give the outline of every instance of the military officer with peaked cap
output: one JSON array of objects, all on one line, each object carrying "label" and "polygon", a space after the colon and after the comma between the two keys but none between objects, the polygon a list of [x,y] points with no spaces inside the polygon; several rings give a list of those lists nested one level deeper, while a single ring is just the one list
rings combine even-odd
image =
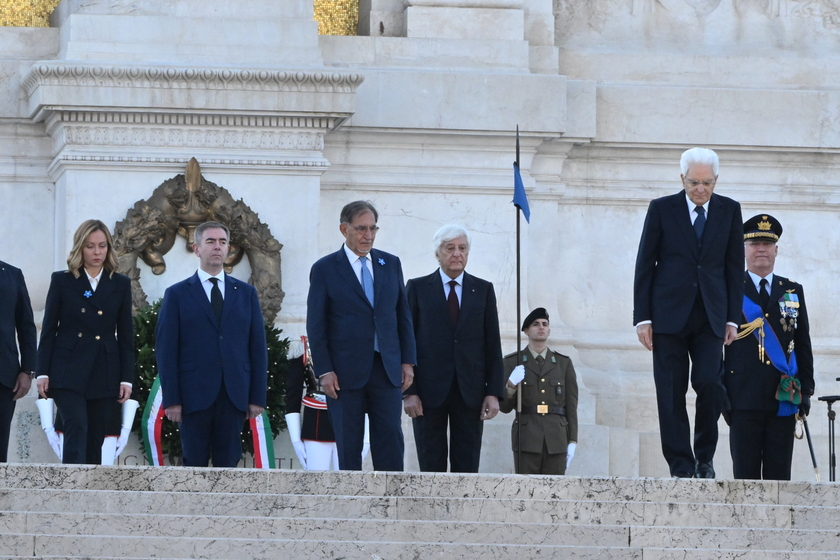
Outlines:
[{"label": "military officer with peaked cap", "polygon": [[736,479],[790,480],[796,413],[807,415],[810,410],[810,397],[814,392],[814,370],[807,311],[802,285],[774,273],[774,266],[783,229],[778,220],[768,214],[760,214],[745,221],[744,228],[746,270],[744,277],[743,321],[736,341],[726,349],[724,382],[728,395],[727,405],[730,421],[730,448],[733,461],[733,472]]},{"label": "military officer with peaked cap", "polygon": [[[521,328],[528,338],[528,344],[517,360],[517,352],[505,357],[504,366],[508,379],[505,398],[500,404],[500,410],[506,413],[516,409],[517,391],[522,390],[522,408],[520,417],[514,420],[512,428],[512,447],[514,455],[515,471],[520,474],[564,474],[575,453],[578,428],[577,414],[578,390],[575,372],[572,362],[568,357],[555,352],[547,347],[547,340],[550,334],[549,317],[545,308],[536,308],[525,319]],[[521,420],[521,465],[518,458],[519,425]]]}]

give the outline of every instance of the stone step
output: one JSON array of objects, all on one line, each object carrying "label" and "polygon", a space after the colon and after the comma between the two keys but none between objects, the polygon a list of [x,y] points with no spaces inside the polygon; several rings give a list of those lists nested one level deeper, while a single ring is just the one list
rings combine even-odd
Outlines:
[{"label": "stone step", "polygon": [[[121,559],[154,558],[164,557],[182,559],[210,558],[216,560],[274,560],[287,557],[314,558],[332,558],[346,560],[436,560],[451,558],[462,560],[502,560],[573,557],[577,560],[642,560],[642,550],[637,548],[613,548],[594,546],[581,547],[502,544],[444,543],[387,543],[372,541],[334,541],[318,538],[302,540],[276,539],[215,539],[140,537],[102,537],[47,535],[42,536],[20,535],[14,538],[18,545],[18,550],[9,548],[1,553],[9,555],[51,557],[61,556],[69,559],[113,557],[114,551],[119,551]],[[75,551],[73,556],[67,556],[67,550]]]},{"label": "stone step", "polygon": [[570,524],[717,527],[759,527],[779,529],[799,528],[832,530],[840,525],[840,507],[697,503],[670,503],[503,499],[445,498],[266,494],[139,492],[91,490],[42,490],[0,489],[0,512],[39,512],[134,514],[155,514],[159,512],[175,515],[191,515],[197,512],[212,516],[307,517],[355,519],[382,519],[520,523],[559,523]]},{"label": "stone step", "polygon": [[181,492],[214,492],[251,494],[340,495],[493,499],[536,499],[576,501],[694,503],[701,497],[703,502],[726,504],[840,506],[840,485],[825,483],[683,479],[596,478],[442,473],[316,472],[293,470],[221,469],[192,469],[180,467],[120,467],[14,464],[0,465],[0,488],[82,488],[90,490],[111,490]]},{"label": "stone step", "polygon": [[422,543],[435,542],[485,544],[530,542],[544,546],[583,546],[595,543],[603,547],[626,547],[630,528],[625,526],[568,525],[562,524],[525,524],[447,521],[417,521],[317,518],[271,518],[267,517],[142,515],[32,513],[0,512],[0,534],[66,535],[112,537],[128,535],[183,538],[252,539],[310,539],[317,535],[332,541],[365,541],[407,543]]},{"label": "stone step", "polygon": [[840,550],[840,534],[835,530],[646,526],[586,525],[437,521],[359,520],[319,518],[269,518],[265,517],[83,514],[0,512],[0,555],[14,552],[5,548],[5,536],[25,535],[63,537],[68,535],[109,539],[132,535],[147,538],[241,540],[287,539],[304,540],[319,536],[324,540],[347,542],[380,542],[414,544],[435,542],[489,545],[512,543],[529,543],[541,546],[593,546],[612,548],[664,548],[798,551],[803,550],[830,552]]},{"label": "stone step", "polygon": [[[3,544],[15,540],[19,550],[4,546],[7,557],[21,557],[62,558],[77,560],[81,558],[113,559],[113,552],[119,549],[122,559],[169,558],[173,559],[194,558],[268,560],[290,556],[306,558],[333,558],[347,560],[438,560],[442,558],[456,558],[460,560],[565,558],[570,557],[579,560],[707,560],[711,559],[740,560],[782,560],[791,559],[814,560],[836,560],[836,551],[808,551],[768,550],[757,546],[751,549],[674,548],[628,546],[619,548],[596,546],[551,546],[528,544],[480,544],[464,542],[450,543],[394,543],[371,541],[346,541],[338,542],[327,539],[228,539],[137,537],[105,537],[36,535],[17,535],[8,540],[4,537]],[[75,555],[67,556],[68,549],[74,551]]]}]

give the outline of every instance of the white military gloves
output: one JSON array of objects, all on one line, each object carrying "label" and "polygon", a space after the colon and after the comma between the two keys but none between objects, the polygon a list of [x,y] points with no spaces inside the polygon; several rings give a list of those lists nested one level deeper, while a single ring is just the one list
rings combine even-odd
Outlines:
[{"label": "white military gloves", "polygon": [[60,460],[62,457],[63,451],[62,446],[63,442],[61,437],[57,434],[54,428],[54,399],[36,399],[36,405],[39,410],[41,425],[48,439],[49,444]]},{"label": "white military gloves", "polygon": [[133,399],[128,399],[122,403],[122,419],[120,435],[116,445],[115,454],[115,460],[126,447],[137,410],[139,407],[139,402]]},{"label": "white military gloves", "polygon": [[295,452],[303,469],[307,469],[306,453],[305,446],[301,439],[301,413],[290,413],[285,415],[289,436]]},{"label": "white military gloves", "polygon": [[523,365],[517,365],[513,370],[510,375],[508,380],[511,385],[515,386],[519,384],[524,378],[525,374],[525,369]]}]

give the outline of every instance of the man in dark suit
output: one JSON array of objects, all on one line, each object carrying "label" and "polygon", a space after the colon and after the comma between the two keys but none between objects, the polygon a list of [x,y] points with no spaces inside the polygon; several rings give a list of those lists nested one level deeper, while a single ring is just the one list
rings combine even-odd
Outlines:
[{"label": "man in dark suit", "polygon": [[17,401],[28,393],[36,363],[36,331],[30,299],[21,270],[0,260],[0,336],[0,397],[0,462],[6,462],[12,418],[14,413]]},{"label": "man in dark suit", "polygon": [[340,470],[361,470],[365,413],[369,415],[370,449],[375,470],[403,471],[404,442],[401,424],[401,393],[413,382],[416,349],[399,257],[372,248],[377,231],[378,212],[370,202],[356,201],[348,204],[341,211],[339,228],[346,241],[339,250],[318,260],[311,268],[308,299],[307,330],[315,373],[326,396],[334,430]]},{"label": "man in dark suit", "polygon": [[[418,361],[414,384],[407,390],[403,408],[412,419],[420,469],[426,472],[447,472],[447,457],[451,472],[478,472],[484,422],[496,416],[503,393],[503,368],[496,297],[492,283],[465,273],[470,247],[469,233],[461,226],[449,225],[441,228],[434,236],[435,253],[440,265],[431,275],[410,280],[407,289],[417,346]],[[447,425],[449,430],[449,443],[447,447]]]},{"label": "man in dark suit", "polygon": [[[673,477],[714,478],[713,459],[718,437],[717,423],[726,393],[722,383],[722,348],[735,340],[743,292],[743,229],[739,202],[713,193],[718,177],[718,157],[711,149],[694,148],[682,153],[681,162],[683,192],[653,200],[647,212],[636,261],[634,292],[634,322],[640,342],[653,353],[653,366],[663,453]],[[697,396],[693,450],[685,399],[689,378]]]},{"label": "man in dark suit", "polygon": [[266,404],[267,382],[267,351],[264,322],[256,290],[252,286],[223,273],[223,266],[229,251],[229,229],[217,222],[207,222],[196,227],[193,250],[200,259],[200,268],[193,276],[168,288],[159,313],[156,335],[156,356],[163,394],[163,404],[168,419],[179,423],[184,466],[207,466],[211,457],[215,467],[236,467],[241,457],[241,433],[245,419],[260,416]]},{"label": "man in dark suit", "polygon": [[807,311],[802,285],[773,273],[778,249],[777,243],[783,230],[779,222],[770,215],[760,214],[744,222],[744,239],[747,270],[744,274],[743,324],[737,340],[726,350],[724,379],[729,400],[730,444],[734,477],[741,479],[790,480],[796,413],[806,416],[810,410],[810,397],[814,392],[814,370]]}]

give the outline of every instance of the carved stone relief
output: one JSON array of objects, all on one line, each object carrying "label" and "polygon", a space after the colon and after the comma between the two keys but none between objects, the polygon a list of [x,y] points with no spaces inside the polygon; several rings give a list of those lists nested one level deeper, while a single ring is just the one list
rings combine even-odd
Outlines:
[{"label": "carved stone relief", "polygon": [[157,276],[166,270],[164,255],[170,251],[180,236],[186,240],[187,249],[192,252],[193,234],[196,227],[205,221],[217,221],[227,226],[231,231],[230,251],[224,267],[228,273],[247,255],[252,271],[249,281],[258,291],[264,318],[273,323],[281,307],[285,294],[282,289],[280,244],[272,235],[267,225],[260,221],[258,215],[241,200],[236,201],[227,190],[203,178],[198,162],[193,157],[188,164],[184,175],[179,175],[162,183],[148,200],[139,201],[126,213],[126,218],[115,225],[114,244],[118,258],[120,271],[132,279],[133,303],[137,309],[148,304],[146,295],[140,284],[140,272],[136,259],[141,258]]}]

